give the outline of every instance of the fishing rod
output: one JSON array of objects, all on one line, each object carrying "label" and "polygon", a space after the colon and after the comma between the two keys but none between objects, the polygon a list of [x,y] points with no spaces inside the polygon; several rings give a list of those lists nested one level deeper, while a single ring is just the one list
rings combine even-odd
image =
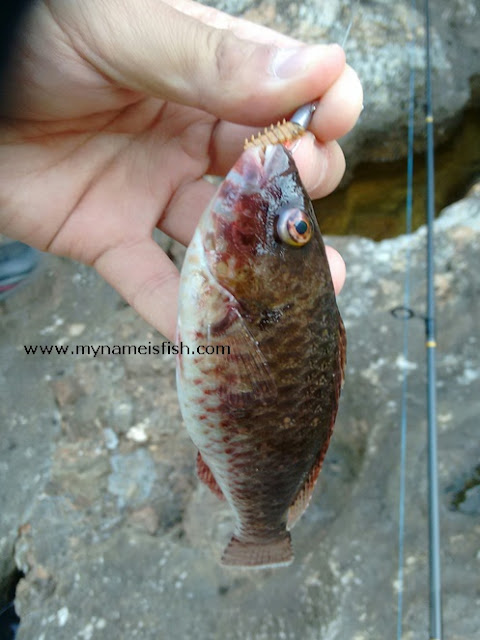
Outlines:
[{"label": "fishing rod", "polygon": [[[441,566],[440,559],[440,539],[437,450],[436,387],[436,331],[434,273],[434,234],[435,202],[434,131],[431,84],[430,29],[429,0],[425,0],[425,34],[426,114],[425,118],[427,145],[426,163],[427,171],[427,305],[425,321],[427,372],[427,400],[428,498],[429,556],[429,628],[430,640],[442,640]],[[406,410],[402,410],[401,441],[401,477],[399,519],[400,523],[399,544],[399,574],[400,579],[398,604],[397,637],[401,637],[403,602],[403,544],[406,438]],[[411,227],[412,192],[413,184],[413,111],[409,116],[409,145],[412,151],[408,161],[407,216],[407,232]],[[299,108],[291,118],[291,122],[307,128],[316,109],[317,102],[312,102]],[[347,41],[359,1],[357,0],[353,6],[350,20],[343,40],[342,48]],[[406,321],[415,315],[408,307],[408,301],[396,311],[403,309]],[[414,73],[410,75],[410,94],[413,95]],[[407,331],[404,327],[404,351],[408,345]],[[406,377],[403,378],[403,395],[406,399]],[[411,97],[411,109],[415,100]],[[412,12],[416,4],[412,1]],[[409,287],[408,273],[406,283]],[[412,55],[410,61],[413,69]]]},{"label": "fishing rod", "polygon": [[[391,310],[394,317],[403,318],[405,324],[410,318],[421,317],[425,324],[426,365],[427,369],[427,453],[429,580],[429,632],[430,640],[442,640],[441,570],[437,451],[436,382],[436,329],[434,275],[434,234],[435,200],[434,133],[434,123],[432,103],[429,0],[425,0],[424,8],[425,20],[425,85],[426,171],[427,175],[426,188],[427,251],[426,266],[427,285],[426,298],[426,316],[421,316],[408,307],[409,285],[409,253],[407,253],[407,266],[405,284],[405,301],[403,306]],[[399,549],[398,580],[399,584],[397,630],[397,640],[401,640],[402,632],[403,581],[403,556],[406,446],[406,373],[403,374],[402,389],[401,444],[399,518]],[[413,141],[413,130],[412,111],[414,97],[412,91],[412,56],[410,56],[411,74],[410,78],[409,143],[407,178],[407,228],[411,228]],[[404,355],[408,344],[407,331],[404,324]],[[415,10],[415,2],[412,0],[412,14]]]},{"label": "fishing rod", "polygon": [[[427,273],[427,296],[425,322],[425,337],[427,376],[427,460],[428,500],[428,548],[429,570],[429,632],[430,640],[442,640],[442,597],[440,559],[440,524],[438,490],[437,438],[436,355],[437,344],[436,339],[435,297],[434,276],[435,267],[434,244],[435,193],[434,124],[432,102],[432,74],[430,50],[430,13],[429,0],[425,0],[424,8],[425,22],[425,105],[426,157],[427,182],[426,187],[427,249],[426,269]],[[399,531],[399,585],[397,631],[397,639],[401,639],[402,627],[403,572],[403,537],[405,489],[406,404],[406,380],[404,375],[402,399],[400,486]],[[421,317],[411,310],[405,301],[405,306],[392,309],[392,313],[395,317],[407,320],[414,317]],[[408,185],[411,186],[411,170],[410,154],[413,150],[411,112],[409,122],[409,146]],[[411,193],[407,187],[407,227],[409,210],[411,206]],[[407,300],[408,273],[406,274],[405,295]],[[412,14],[415,10],[415,2],[412,0]],[[410,92],[411,101],[410,106],[411,111],[413,99]],[[404,336],[404,350],[407,343]]]},{"label": "fishing rod", "polygon": [[403,358],[405,366],[402,371],[401,396],[400,437],[400,465],[398,519],[397,610],[397,640],[402,640],[404,580],[405,534],[406,474],[407,448],[408,406],[407,398],[408,394],[408,380],[409,372],[406,365],[409,355],[409,327],[412,314],[408,312],[410,304],[411,272],[411,242],[413,207],[414,134],[415,128],[415,28],[414,19],[416,12],[416,0],[411,0],[408,50],[409,68],[409,85],[407,149],[407,175],[405,213],[405,232],[408,239],[405,258],[404,295],[404,304],[401,317],[403,325]]},{"label": "fishing rod", "polygon": [[429,618],[430,640],[442,640],[441,568],[440,563],[440,537],[437,453],[436,383],[436,331],[434,273],[434,237],[435,193],[434,142],[434,123],[432,103],[430,46],[430,23],[429,0],[425,0],[425,36],[426,112],[425,121],[427,141],[426,167],[427,171],[427,307],[425,323],[427,370],[427,416],[428,420],[427,431],[428,458],[429,552],[429,589],[430,593],[429,608]]}]

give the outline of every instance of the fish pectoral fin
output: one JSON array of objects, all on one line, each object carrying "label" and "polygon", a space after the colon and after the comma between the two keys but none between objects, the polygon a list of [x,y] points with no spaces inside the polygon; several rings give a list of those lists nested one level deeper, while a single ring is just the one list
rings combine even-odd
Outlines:
[{"label": "fish pectoral fin", "polygon": [[254,402],[259,402],[265,405],[273,401],[277,396],[277,387],[265,357],[249,329],[239,310],[233,306],[229,306],[224,318],[217,322],[208,326],[207,336],[209,345],[218,345],[223,347],[222,357],[226,359],[230,375],[228,383],[223,390],[224,399],[234,408],[241,408],[250,406]]},{"label": "fish pectoral fin", "polygon": [[198,452],[196,462],[196,469],[198,478],[221,500],[225,500],[225,497],[213,474],[208,466],[203,459],[200,452]]},{"label": "fish pectoral fin", "polygon": [[292,563],[294,557],[291,544],[291,540],[289,532],[285,530],[284,534],[272,540],[264,541],[261,540],[256,542],[244,541],[233,535],[228,545],[225,550],[221,560],[221,565],[259,569],[267,567],[277,567],[286,566]]}]

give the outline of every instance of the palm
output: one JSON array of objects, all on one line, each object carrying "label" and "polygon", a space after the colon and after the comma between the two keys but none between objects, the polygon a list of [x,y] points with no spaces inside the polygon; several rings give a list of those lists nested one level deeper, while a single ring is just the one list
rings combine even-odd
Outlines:
[{"label": "palm", "polygon": [[[4,120],[2,145],[0,149],[0,166],[5,186],[2,213],[4,231],[28,244],[96,266],[136,306],[142,306],[142,299],[171,279],[173,298],[177,279],[175,268],[166,261],[154,272],[149,274],[148,256],[153,253],[152,232],[157,224],[170,235],[187,244],[204,204],[210,198],[213,187],[201,178],[213,164],[209,154],[216,118],[201,111],[134,94],[124,95],[113,87],[105,86],[103,101],[109,106],[103,111],[97,112],[94,104],[65,103],[65,111],[76,110],[75,117],[58,120],[48,113],[48,105],[42,104],[41,121],[22,118]],[[136,283],[140,278],[144,283],[140,292],[133,282],[129,292],[128,275],[121,270],[137,270]],[[171,335],[172,327],[165,330]],[[91,92],[85,87],[86,96]]]},{"label": "palm", "polygon": [[[54,15],[40,2],[30,14],[30,29],[40,37],[26,40],[18,49],[12,65],[14,72],[10,94],[14,100],[1,124],[0,168],[5,186],[0,216],[4,232],[41,249],[68,256],[101,268],[105,257],[119,249],[128,250],[125,256],[131,259],[150,250],[152,231],[158,223],[166,232],[184,242],[188,242],[203,205],[210,197],[213,187],[201,179],[208,169],[219,170],[208,154],[216,147],[212,137],[216,122],[215,117],[199,110],[167,102],[121,86],[93,64],[72,39],[71,16],[59,2]],[[168,274],[174,273],[165,262]]]},{"label": "palm", "polygon": [[160,220],[169,233],[183,240],[188,239],[190,222],[194,224],[197,212],[187,211],[180,221],[170,214],[178,197],[189,198],[189,190],[209,192],[209,186],[199,181],[211,164],[208,151],[215,118],[197,110],[173,105],[151,98],[144,98],[116,110],[54,123],[15,123],[9,133],[10,143],[3,147],[4,169],[16,179],[3,212],[9,214],[17,227],[22,222],[22,241],[92,264],[108,249],[126,243],[137,243],[149,235]]}]

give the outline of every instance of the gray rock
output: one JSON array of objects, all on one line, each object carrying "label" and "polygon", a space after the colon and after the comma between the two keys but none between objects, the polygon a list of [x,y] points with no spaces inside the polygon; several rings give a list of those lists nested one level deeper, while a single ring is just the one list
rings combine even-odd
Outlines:
[{"label": "gray rock", "polygon": [[[424,312],[425,278],[425,228],[411,236],[378,242],[360,238],[331,238],[346,259],[349,277],[339,300],[349,336],[347,377],[334,436],[312,504],[293,532],[296,560],[290,568],[255,572],[221,569],[217,561],[233,527],[230,510],[195,479],[195,452],[181,424],[175,392],[173,357],[144,357],[139,365],[132,356],[26,356],[22,344],[60,344],[156,343],[162,340],[88,268],[47,256],[33,283],[1,305],[2,423],[0,466],[2,473],[1,566],[3,585],[12,578],[15,566],[26,575],[18,584],[16,604],[22,619],[18,640],[170,637],[173,628],[178,638],[342,640],[348,638],[379,640],[395,634],[399,460],[400,388],[402,371],[408,371],[408,442],[404,612],[405,638],[427,637],[428,615],[424,332],[422,319],[410,320],[410,349],[406,362],[402,356],[403,325],[388,312],[402,303],[407,247],[411,255],[411,305],[419,315]],[[480,518],[476,477],[479,455],[477,427],[480,386],[477,265],[480,248],[480,198],[472,196],[448,208],[436,223],[436,273],[438,320],[438,392],[439,466],[445,618],[447,637],[464,640],[474,637],[480,625],[475,595],[478,586]],[[68,326],[86,325],[80,336]],[[127,419],[119,425],[123,403]]]},{"label": "gray rock", "polygon": [[156,475],[154,462],[148,453],[143,449],[139,449],[130,454],[120,454],[111,456],[112,472],[108,479],[108,490],[113,494],[117,496],[117,503],[120,510],[128,505],[133,506],[138,506],[144,504],[151,494]]},{"label": "gray rock", "polygon": [[480,513],[480,486],[477,485],[469,489],[465,492],[465,498],[463,502],[459,507],[460,510],[465,513],[479,515]]},{"label": "gray rock", "polygon": [[[332,238],[346,259],[349,277],[339,300],[349,336],[347,379],[335,433],[312,505],[293,532],[296,560],[287,570],[254,572],[224,570],[216,563],[233,525],[229,510],[196,481],[194,470],[195,451],[181,424],[175,392],[174,357],[75,353],[76,346],[163,342],[91,269],[48,255],[30,284],[0,305],[0,377],[2,437],[0,441],[0,608],[19,570],[26,574],[17,587],[16,605],[22,617],[19,640],[170,637],[173,629],[179,638],[231,639],[296,638],[333,640],[393,637],[395,628],[400,396],[401,372],[408,370],[408,448],[404,639],[427,636],[426,455],[424,337],[422,320],[410,320],[410,350],[406,362],[402,355],[403,326],[388,310],[402,303],[407,249],[411,252],[411,305],[420,316],[424,311],[425,279],[425,229],[412,236],[377,243],[361,238]],[[438,316],[438,385],[439,471],[446,634],[453,640],[473,639],[480,625],[477,600],[479,564],[478,401],[480,390],[478,257],[480,250],[480,199],[474,195],[446,209],[436,224],[436,280]],[[351,167],[359,161],[395,159],[404,155],[409,41],[412,31],[407,2],[378,1],[360,4],[346,49],[349,61],[357,70],[365,88],[365,108],[358,127],[342,141]],[[478,106],[480,67],[477,3],[473,0],[440,1],[432,5],[433,87],[438,142],[448,136],[467,104]],[[309,0],[300,3],[225,0],[211,4],[310,42],[342,41],[353,2]],[[417,96],[423,96],[423,29],[420,14],[414,21]],[[73,353],[27,356],[24,344],[68,345]],[[423,99],[418,97],[416,150],[423,149]],[[179,264],[183,250],[162,235],[159,241]]]}]

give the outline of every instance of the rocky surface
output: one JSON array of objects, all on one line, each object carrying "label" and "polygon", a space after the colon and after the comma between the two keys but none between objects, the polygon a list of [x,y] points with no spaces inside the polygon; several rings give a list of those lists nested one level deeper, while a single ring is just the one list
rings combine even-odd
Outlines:
[{"label": "rocky surface", "polygon": [[[291,567],[276,571],[246,572],[221,569],[216,562],[231,532],[232,516],[194,477],[195,452],[181,423],[176,399],[173,355],[71,354],[77,345],[162,345],[162,340],[88,268],[46,255],[32,282],[0,306],[0,425],[0,608],[21,571],[15,604],[22,617],[19,640],[168,638],[237,639],[374,640],[395,636],[399,452],[400,389],[402,372],[407,369],[409,411],[404,640],[426,637],[428,625],[425,382],[423,321],[410,320],[410,352],[406,362],[401,355],[403,326],[388,310],[402,303],[407,247],[411,250],[412,287],[411,306],[421,314],[424,309],[424,229],[409,241],[404,237],[377,243],[361,238],[332,238],[347,261],[349,277],[339,300],[349,335],[347,382],[333,439],[311,507],[293,532],[296,561]],[[480,566],[480,474],[477,430],[480,388],[478,255],[480,248],[480,198],[475,193],[445,211],[435,226],[437,243],[439,455],[445,633],[452,640],[471,640],[480,628],[478,577]],[[348,60],[361,76],[365,91],[365,108],[358,127],[343,142],[350,168],[361,161],[394,159],[404,155],[409,38],[414,32],[417,94],[417,150],[423,147],[423,31],[420,13],[412,23],[405,1],[394,3],[379,0],[360,3],[347,47]],[[438,141],[448,136],[467,104],[479,106],[478,4],[473,0],[440,1],[432,5],[433,82]],[[299,4],[250,0],[217,0],[216,6],[311,42],[342,41],[353,2],[308,0]],[[23,344],[66,346],[68,354],[26,355]]]},{"label": "rocky surface", "polygon": [[[77,345],[162,345],[162,340],[87,267],[47,255],[30,284],[0,306],[1,418],[0,460],[1,478],[0,568],[3,586],[19,569],[24,575],[17,587],[16,606],[22,618],[18,640],[156,639],[168,637],[236,640],[263,639],[382,640],[395,634],[399,453],[400,392],[402,371],[407,370],[409,418],[405,558],[405,640],[428,636],[425,382],[423,321],[410,320],[410,351],[406,362],[401,355],[403,327],[388,311],[402,302],[407,246],[411,252],[411,305],[420,315],[424,309],[425,231],[421,228],[410,241],[403,237],[378,243],[362,238],[332,238],[347,260],[349,279],[339,299],[349,338],[347,378],[336,430],[312,504],[293,532],[296,562],[287,569],[252,572],[220,568],[217,561],[233,525],[229,510],[197,482],[194,471],[195,452],[182,425],[176,400],[173,355],[72,355]],[[447,209],[436,223],[438,319],[438,403],[440,494],[446,635],[452,640],[472,640],[480,626],[478,580],[480,565],[479,447],[477,430],[480,389],[478,256],[480,251],[480,199],[474,195]],[[23,344],[67,346],[66,355],[26,355]]]},{"label": "rocky surface", "polygon": [[[415,70],[416,100],[416,151],[424,149],[425,60],[424,55],[424,4],[418,2],[416,12],[412,13],[410,0],[403,0],[393,3],[389,0],[373,0],[358,3],[354,0],[304,0],[300,3],[291,3],[284,0],[206,0],[205,3],[265,25],[309,43],[337,42],[342,43],[353,11],[355,18],[346,46],[348,62],[355,68],[363,84],[365,109],[355,130],[344,139],[343,146],[347,156],[349,171],[358,163],[368,161],[391,161],[406,155],[406,133],[410,59]],[[466,106],[480,106],[480,41],[478,35],[479,6],[477,0],[439,0],[431,4],[431,45],[432,81],[437,143],[447,139],[458,123]]]}]

